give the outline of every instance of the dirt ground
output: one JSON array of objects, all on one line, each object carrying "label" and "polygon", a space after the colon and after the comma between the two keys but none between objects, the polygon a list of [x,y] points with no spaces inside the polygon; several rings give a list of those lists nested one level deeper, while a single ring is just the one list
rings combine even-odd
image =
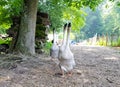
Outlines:
[{"label": "dirt ground", "polygon": [[[72,52],[74,53],[76,64],[76,66],[73,71],[73,75],[70,77],[66,76],[65,78],[60,77],[57,75],[54,74],[59,72],[59,68],[55,63],[51,61],[49,56],[45,55],[38,55],[31,57],[24,57],[22,62],[19,65],[18,63],[14,64],[13,65],[13,66],[7,69],[5,68],[0,68],[0,87],[120,87],[120,50],[107,47],[91,46],[81,46],[75,45],[77,46],[72,46]],[[1,59],[10,55],[0,55],[0,59]]]}]

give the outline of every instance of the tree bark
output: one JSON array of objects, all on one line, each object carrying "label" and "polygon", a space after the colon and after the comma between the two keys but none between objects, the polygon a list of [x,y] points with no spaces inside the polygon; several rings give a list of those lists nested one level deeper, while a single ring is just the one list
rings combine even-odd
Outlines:
[{"label": "tree bark", "polygon": [[15,47],[15,51],[19,52],[26,55],[27,54],[28,56],[28,54],[32,55],[35,54],[35,36],[36,22],[37,10],[37,6],[38,0],[24,0],[24,9],[22,13],[20,27],[18,34],[18,37],[17,42]]}]

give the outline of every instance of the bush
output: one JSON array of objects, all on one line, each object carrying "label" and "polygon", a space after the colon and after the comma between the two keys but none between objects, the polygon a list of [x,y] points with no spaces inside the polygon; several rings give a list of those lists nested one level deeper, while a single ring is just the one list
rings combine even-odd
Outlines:
[{"label": "bush", "polygon": [[46,42],[43,48],[44,53],[49,55],[51,46],[52,46],[52,43],[50,42]]},{"label": "bush", "polygon": [[120,48],[120,38],[119,36],[117,46],[119,46]]},{"label": "bush", "polygon": [[9,45],[12,39],[13,38],[7,38],[5,39],[0,39],[0,44],[8,44]]},{"label": "bush", "polygon": [[111,46],[116,47],[120,47],[120,36],[117,41],[111,42]]},{"label": "bush", "polygon": [[103,40],[101,37],[99,41],[97,41],[97,44],[101,46],[106,46],[106,40]]}]

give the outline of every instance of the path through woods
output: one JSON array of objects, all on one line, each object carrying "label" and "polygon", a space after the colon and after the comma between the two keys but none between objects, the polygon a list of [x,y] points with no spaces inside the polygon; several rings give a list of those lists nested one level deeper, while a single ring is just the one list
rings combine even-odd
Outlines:
[{"label": "path through woods", "polygon": [[[77,46],[72,46],[72,50],[74,54],[76,63],[76,66],[73,72],[74,72],[72,76],[70,77],[61,78],[57,76],[55,76],[55,73],[59,72],[59,68],[51,61],[50,62],[50,57],[49,57],[45,55],[38,55],[35,57],[25,57],[23,61],[19,64],[17,64],[17,68],[5,69],[4,68],[0,69],[0,87],[120,87],[120,50],[115,49],[107,47],[103,47],[95,46],[97,47],[91,46],[81,46],[75,45]],[[0,57],[1,59],[7,56],[0,55]]]}]

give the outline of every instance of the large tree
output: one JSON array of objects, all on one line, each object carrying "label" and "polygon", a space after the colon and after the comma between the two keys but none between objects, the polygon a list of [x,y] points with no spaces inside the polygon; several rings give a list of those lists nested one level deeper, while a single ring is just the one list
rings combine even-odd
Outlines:
[{"label": "large tree", "polygon": [[23,7],[24,5],[23,9],[21,19],[20,27],[18,35],[17,44],[16,42],[15,50],[25,54],[35,54],[35,35],[36,21],[37,7],[38,0],[24,0],[24,4]]}]

